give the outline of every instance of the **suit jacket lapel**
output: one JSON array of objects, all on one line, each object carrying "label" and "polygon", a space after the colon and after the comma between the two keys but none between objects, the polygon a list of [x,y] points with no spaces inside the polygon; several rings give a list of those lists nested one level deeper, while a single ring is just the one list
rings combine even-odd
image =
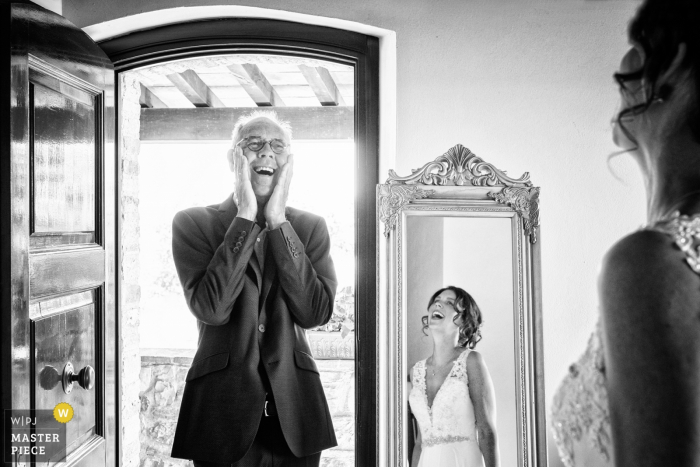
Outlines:
[{"label": "suit jacket lapel", "polygon": [[[237,206],[233,200],[233,196],[231,195],[223,202],[218,206],[219,215],[219,219],[227,231],[237,214]],[[248,264],[254,273],[259,290],[261,289],[262,281],[262,273],[258,264],[255,254],[251,256],[252,260]]]},{"label": "suit jacket lapel", "polygon": [[[272,286],[276,278],[277,272],[277,267],[271,252],[267,250],[265,262],[263,282],[263,286],[260,304],[263,307]],[[293,220],[288,207],[285,210],[285,217],[291,224]]]},{"label": "suit jacket lapel", "polygon": [[264,305],[273,283],[276,278],[277,272],[277,267],[273,257],[271,253],[267,253],[265,259],[265,263],[263,281],[262,293],[260,302],[261,310]]}]

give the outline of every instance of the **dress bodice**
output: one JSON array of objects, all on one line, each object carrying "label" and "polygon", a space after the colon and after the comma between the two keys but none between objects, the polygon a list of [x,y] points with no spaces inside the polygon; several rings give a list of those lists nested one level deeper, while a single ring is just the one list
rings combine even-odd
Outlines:
[{"label": "dress bodice", "polygon": [[[568,372],[553,398],[551,417],[553,433],[561,458],[567,467],[574,467],[578,465],[596,465],[601,466],[612,465],[612,451],[611,432],[605,374],[604,348],[602,344],[600,323],[598,323],[589,339],[586,350],[577,361],[570,366]],[[676,246],[685,253],[687,263],[695,273],[700,274],[700,213],[691,217],[675,213],[672,217],[647,228],[668,234],[673,238]]]},{"label": "dress bodice", "polygon": [[470,350],[466,350],[456,360],[450,372],[436,394],[432,406],[428,405],[426,385],[426,360],[419,361],[414,365],[413,374],[413,386],[409,396],[409,403],[420,428],[423,446],[429,446],[460,441],[476,441],[476,423],[473,405],[470,398],[466,362]]}]

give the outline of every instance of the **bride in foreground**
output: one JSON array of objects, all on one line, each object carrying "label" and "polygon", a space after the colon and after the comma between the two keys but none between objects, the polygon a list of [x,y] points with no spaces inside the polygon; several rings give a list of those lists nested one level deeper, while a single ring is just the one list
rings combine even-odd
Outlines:
[{"label": "bride in foreground", "polygon": [[621,109],[614,120],[613,135],[615,143],[637,161],[641,169],[646,189],[647,225],[617,241],[604,258],[599,278],[600,320],[583,355],[571,366],[553,400],[552,417],[555,438],[564,464],[568,467],[596,466],[635,467],[657,466],[692,467],[700,465],[700,266],[700,26],[700,9],[697,0],[644,0],[629,26],[629,46],[614,77],[619,86]]},{"label": "bride in foreground", "polygon": [[450,286],[437,291],[431,298],[428,307],[428,315],[423,317],[424,331],[428,330],[433,342],[433,354],[428,358],[416,363],[410,372],[409,395],[410,408],[418,423],[419,429],[414,437],[409,429],[409,447],[410,465],[414,467],[500,467],[495,421],[496,417],[495,394],[490,376],[482,356],[477,352],[472,350],[480,339],[481,313],[473,298],[461,288]]}]

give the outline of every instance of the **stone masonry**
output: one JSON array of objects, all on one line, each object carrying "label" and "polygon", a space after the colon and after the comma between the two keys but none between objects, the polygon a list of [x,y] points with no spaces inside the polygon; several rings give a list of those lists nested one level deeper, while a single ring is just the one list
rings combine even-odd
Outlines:
[{"label": "stone masonry", "polygon": [[[171,467],[192,465],[190,461],[174,459],[169,456],[185,383],[185,378],[194,354],[194,350],[164,349],[141,349],[140,394],[140,467]],[[355,408],[354,393],[354,359],[324,359],[320,357],[317,361],[324,389],[332,416],[338,444],[336,448],[325,451],[322,457],[321,467],[354,467],[354,412]]]}]

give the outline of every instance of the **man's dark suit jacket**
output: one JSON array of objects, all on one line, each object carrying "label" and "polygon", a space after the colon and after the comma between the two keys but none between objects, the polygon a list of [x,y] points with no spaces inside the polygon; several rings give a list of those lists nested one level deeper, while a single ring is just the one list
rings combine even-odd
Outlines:
[{"label": "man's dark suit jacket", "polygon": [[173,457],[206,461],[232,463],[242,458],[254,440],[264,408],[265,389],[259,366],[266,371],[274,398],[282,431],[290,449],[299,458],[338,445],[316,364],[311,354],[304,329],[327,323],[331,316],[337,282],[330,253],[330,239],[324,218],[297,209],[286,208],[287,222],[277,229],[268,231],[264,266],[262,275],[253,249],[262,228],[254,222],[235,217],[238,209],[230,196],[222,205],[188,209],[178,213],[173,220],[173,254],[177,271],[190,309],[198,320],[199,332],[198,350],[187,376],[172,452]]}]

